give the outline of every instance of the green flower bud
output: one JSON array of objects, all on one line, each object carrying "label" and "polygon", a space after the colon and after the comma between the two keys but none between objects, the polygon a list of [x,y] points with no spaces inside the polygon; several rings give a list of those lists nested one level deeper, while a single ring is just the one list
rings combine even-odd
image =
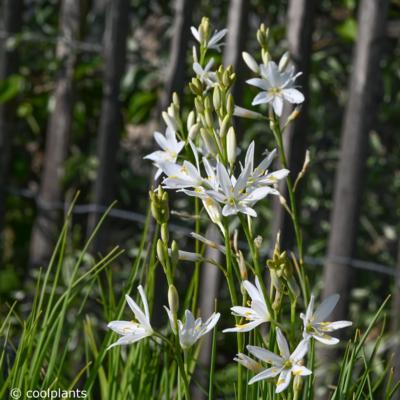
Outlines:
[{"label": "green flower bud", "polygon": [[161,238],[163,242],[163,243],[167,245],[169,241],[169,236],[168,225],[165,223],[164,222],[161,226]]},{"label": "green flower bud", "polygon": [[220,126],[219,136],[222,138],[226,135],[228,130],[231,123],[231,117],[228,113],[224,118]]},{"label": "green flower bud", "polygon": [[221,104],[221,94],[220,90],[218,86],[215,86],[213,92],[213,101],[214,109],[217,110],[220,108]]},{"label": "green flower bud", "polygon": [[157,250],[157,256],[160,262],[165,269],[166,264],[165,245],[160,238],[159,240],[158,238],[156,250]]},{"label": "green flower bud", "polygon": [[171,257],[172,268],[174,268],[177,266],[179,259],[179,249],[176,241],[174,240],[171,245],[171,254],[170,259]]},{"label": "green flower bud", "polygon": [[192,125],[189,131],[188,135],[191,140],[194,140],[198,133],[200,128],[199,124],[195,123],[197,124]]},{"label": "green flower bud", "polygon": [[233,115],[234,109],[234,99],[231,93],[227,97],[226,106],[226,110],[229,115]]},{"label": "green flower bud", "polygon": [[159,186],[157,190],[151,191],[150,190],[149,194],[151,205],[151,210],[153,218],[160,224],[166,223],[169,219],[168,193],[166,192]]},{"label": "green flower bud", "polygon": [[169,287],[168,292],[168,302],[171,312],[175,317],[179,309],[179,296],[177,290],[175,286],[171,284]]}]

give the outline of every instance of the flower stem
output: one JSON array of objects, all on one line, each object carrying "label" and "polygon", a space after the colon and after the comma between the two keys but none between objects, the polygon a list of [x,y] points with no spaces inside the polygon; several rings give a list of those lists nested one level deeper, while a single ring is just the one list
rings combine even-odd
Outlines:
[{"label": "flower stem", "polygon": [[[290,173],[286,178],[286,182],[290,205],[291,214],[290,214],[292,221],[295,233],[296,242],[298,250],[299,259],[300,267],[301,279],[305,280],[303,265],[304,265],[304,255],[302,233],[301,231],[299,217],[293,185],[292,176],[291,178]],[[288,165],[283,142],[282,133],[281,127],[278,119],[274,113],[271,123],[271,128],[275,138],[278,148],[279,156],[283,167],[287,169]],[[305,288],[302,284],[304,300],[307,302],[309,297],[309,294],[305,292]]]},{"label": "flower stem", "polygon": [[[228,224],[227,223],[226,219],[224,219],[224,227],[225,235],[224,233],[226,252],[226,275],[228,286],[229,291],[231,298],[232,305],[235,306],[239,304],[233,278],[232,263],[232,257]],[[243,367],[238,363],[238,375],[237,400],[243,400]],[[237,345],[238,353],[242,352],[243,348],[243,339],[242,334],[238,332],[237,335]],[[239,317],[235,317],[237,325],[240,321]]]},{"label": "flower stem", "polygon": [[253,236],[245,219],[242,215],[238,214],[249,246],[252,258],[254,265],[256,275],[260,283],[263,293],[264,298],[270,315],[272,319],[275,319],[274,312],[271,304],[270,297],[269,297],[265,286],[263,283],[264,281],[260,264],[258,251],[255,246]]}]

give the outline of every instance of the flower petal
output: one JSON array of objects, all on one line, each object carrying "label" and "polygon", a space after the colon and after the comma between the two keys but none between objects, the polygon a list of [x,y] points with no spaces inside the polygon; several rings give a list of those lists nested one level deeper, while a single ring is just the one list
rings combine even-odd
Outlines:
[{"label": "flower petal", "polygon": [[305,99],[303,94],[298,90],[293,88],[287,88],[289,89],[284,89],[282,92],[283,97],[289,102],[291,103],[298,104],[303,103]]},{"label": "flower petal", "polygon": [[273,96],[267,92],[260,92],[260,93],[256,95],[252,102],[252,105],[257,105],[271,102],[274,98],[274,96]]},{"label": "flower petal", "polygon": [[270,351],[266,349],[257,346],[247,345],[247,350],[253,355],[263,361],[267,363],[271,364],[275,366],[282,366],[283,361],[282,357],[281,357]]},{"label": "flower petal", "polygon": [[252,378],[248,383],[249,385],[259,381],[277,376],[281,371],[283,369],[275,367],[271,367],[261,372]]},{"label": "flower petal", "polygon": [[283,391],[289,386],[291,378],[291,370],[287,369],[284,369],[279,376],[277,384],[276,393],[279,393]]},{"label": "flower petal", "polygon": [[308,351],[309,346],[309,342],[307,339],[303,339],[297,346],[293,352],[290,356],[290,359],[297,363],[298,362],[303,359],[305,355]]},{"label": "flower petal", "polygon": [[293,375],[298,376],[304,376],[311,375],[312,373],[312,371],[307,368],[303,366],[298,365],[294,365],[292,368],[292,371]]},{"label": "flower petal", "polygon": [[276,328],[277,337],[277,341],[281,356],[285,359],[289,359],[290,355],[289,347],[287,341],[282,332],[280,329],[281,328]]},{"label": "flower petal", "polygon": [[315,322],[319,322],[327,320],[326,319],[331,313],[337,304],[339,300],[340,296],[337,294],[332,294],[332,295],[325,299],[319,306],[316,310],[314,314],[314,315]]},{"label": "flower petal", "polygon": [[279,96],[274,96],[273,99],[272,104],[274,111],[277,116],[281,116],[282,115],[283,107],[283,101],[281,97]]}]

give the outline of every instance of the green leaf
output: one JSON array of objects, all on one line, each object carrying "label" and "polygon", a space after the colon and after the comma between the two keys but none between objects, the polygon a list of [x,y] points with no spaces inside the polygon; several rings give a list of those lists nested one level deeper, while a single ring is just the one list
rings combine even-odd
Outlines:
[{"label": "green leaf", "polygon": [[24,80],[21,76],[17,75],[11,75],[6,79],[2,81],[0,81],[0,103],[4,103],[11,100],[12,99],[18,95],[22,90]]},{"label": "green leaf", "polygon": [[336,28],[336,31],[340,38],[347,41],[353,42],[356,40],[357,34],[357,23],[355,19],[351,18],[350,18],[346,20]]}]

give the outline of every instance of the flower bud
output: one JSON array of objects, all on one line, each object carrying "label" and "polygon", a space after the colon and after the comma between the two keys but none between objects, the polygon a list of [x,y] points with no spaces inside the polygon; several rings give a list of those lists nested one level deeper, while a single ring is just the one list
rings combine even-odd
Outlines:
[{"label": "flower bud", "polygon": [[239,250],[237,255],[240,274],[241,278],[243,281],[248,279],[248,274],[246,265],[244,257],[242,251]]},{"label": "flower bud", "polygon": [[169,217],[168,192],[166,192],[159,186],[157,190],[151,191],[150,190],[149,194],[151,205],[151,210],[153,218],[158,222],[156,223],[162,224],[168,221]]},{"label": "flower bud", "polygon": [[222,139],[227,133],[228,129],[231,122],[231,117],[228,113],[224,118],[220,126],[219,135]]},{"label": "flower bud", "polygon": [[171,284],[169,287],[168,292],[168,302],[171,313],[175,316],[177,313],[179,309],[179,296],[177,290],[175,286]]},{"label": "flower bud", "polygon": [[171,260],[172,268],[174,268],[177,266],[179,259],[179,249],[176,241],[174,240],[173,239],[171,246],[170,256]]},{"label": "flower bud", "polygon": [[280,72],[284,72],[289,64],[290,60],[290,55],[288,51],[284,53],[279,62],[278,67],[278,68]]},{"label": "flower bud", "polygon": [[196,110],[198,114],[202,113],[204,112],[204,108],[203,104],[201,100],[201,98],[197,97],[196,97],[194,101]]},{"label": "flower bud", "polygon": [[197,124],[192,125],[190,129],[188,134],[189,138],[189,139],[194,140],[198,133],[200,128],[199,124],[195,123]]},{"label": "flower bud", "polygon": [[220,205],[212,198],[208,196],[204,199],[202,201],[205,208],[212,222],[216,224],[221,224],[222,218],[222,213]]},{"label": "flower bud", "polygon": [[169,236],[168,225],[165,223],[164,222],[161,226],[161,238],[164,244],[165,243],[167,245],[169,240]]},{"label": "flower bud", "polygon": [[205,118],[206,126],[210,128],[214,127],[213,126],[213,118],[211,109],[207,108],[205,111]]},{"label": "flower bud", "polygon": [[190,131],[191,127],[195,124],[196,120],[196,116],[194,111],[193,110],[188,114],[187,121],[187,130]]},{"label": "flower bud", "polygon": [[165,269],[166,262],[165,253],[165,246],[161,239],[158,239],[157,244],[157,249],[156,247],[157,252],[157,256],[160,262]]},{"label": "flower bud", "polygon": [[218,86],[215,86],[213,92],[213,105],[215,110],[217,110],[220,108],[221,104],[221,95],[220,90]]},{"label": "flower bud", "polygon": [[180,106],[180,104],[179,97],[177,93],[175,92],[173,92],[172,97],[173,103],[178,110]]},{"label": "flower bud", "polygon": [[236,160],[236,152],[237,148],[236,137],[235,131],[233,127],[230,127],[227,134],[227,155],[228,161],[232,168]]},{"label": "flower bud", "polygon": [[254,244],[257,249],[260,249],[262,244],[263,239],[262,236],[258,235],[254,240]]},{"label": "flower bud", "polygon": [[231,115],[233,115],[234,109],[234,100],[232,94],[230,94],[227,96],[226,109],[227,113]]},{"label": "flower bud", "polygon": [[258,74],[259,72],[259,66],[255,59],[248,53],[246,52],[242,52],[242,57],[244,61],[250,70]]},{"label": "flower bud", "polygon": [[162,114],[162,116],[167,126],[174,131],[178,130],[177,129],[177,127],[176,123],[175,118],[171,117],[167,112],[163,111]]}]

